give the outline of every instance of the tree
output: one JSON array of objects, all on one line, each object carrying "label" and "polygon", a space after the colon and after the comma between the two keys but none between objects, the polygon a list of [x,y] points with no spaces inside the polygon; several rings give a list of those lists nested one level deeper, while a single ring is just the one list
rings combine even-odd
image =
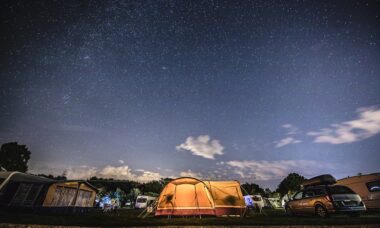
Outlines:
[{"label": "tree", "polygon": [[39,174],[36,176],[40,176],[55,180],[67,180],[67,178],[64,174],[56,176],[55,176],[51,174],[45,175],[47,174]]},{"label": "tree", "polygon": [[278,188],[276,191],[280,193],[282,197],[283,196],[289,193],[293,193],[299,190],[300,190],[301,186],[300,186],[303,181],[306,180],[304,177],[296,173],[291,173],[285,178],[284,178],[278,186]]},{"label": "tree", "polygon": [[16,171],[25,172],[29,169],[27,164],[30,158],[31,153],[25,145],[20,145],[16,142],[9,142],[11,143],[6,143],[1,146],[0,151],[0,167],[2,167],[8,171]]},{"label": "tree", "polygon": [[265,192],[264,196],[268,198],[270,198],[271,197],[273,193],[269,188],[265,188],[264,192],[265,190]]},{"label": "tree", "polygon": [[144,194],[152,195],[152,193],[157,195],[160,194],[164,186],[158,181],[152,181],[140,185],[139,188],[143,193]]},{"label": "tree", "polygon": [[254,195],[259,194],[263,196],[264,196],[265,192],[263,188],[261,188],[258,184],[250,183],[252,184],[246,183],[242,185],[242,188],[250,195]]}]

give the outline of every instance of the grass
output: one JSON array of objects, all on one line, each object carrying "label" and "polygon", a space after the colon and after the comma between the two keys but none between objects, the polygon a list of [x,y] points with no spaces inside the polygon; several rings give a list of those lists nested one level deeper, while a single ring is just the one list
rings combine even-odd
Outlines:
[{"label": "grass", "polygon": [[380,213],[367,213],[357,218],[352,218],[342,215],[336,215],[332,217],[324,219],[318,218],[311,216],[302,216],[290,217],[286,216],[282,210],[265,210],[264,214],[250,213],[246,218],[211,217],[207,217],[200,219],[195,217],[181,218],[160,218],[150,217],[143,219],[136,217],[141,212],[138,210],[120,210],[116,213],[104,213],[98,210],[85,214],[61,215],[55,215],[37,214],[22,212],[18,212],[0,211],[0,223],[34,224],[49,225],[66,225],[89,226],[160,226],[171,225],[177,226],[186,225],[338,225],[361,224],[380,224]]}]

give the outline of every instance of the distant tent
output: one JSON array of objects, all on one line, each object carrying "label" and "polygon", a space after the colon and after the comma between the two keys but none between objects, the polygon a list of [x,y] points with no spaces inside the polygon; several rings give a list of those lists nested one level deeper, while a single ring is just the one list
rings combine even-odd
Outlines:
[{"label": "distant tent", "polygon": [[232,215],[237,215],[242,216],[246,208],[243,196],[242,195],[239,182],[235,181],[202,181],[195,178],[187,177],[182,177],[174,180],[167,184],[161,193],[158,200],[157,209],[155,213],[156,216],[172,216],[211,215],[215,216]]},{"label": "distant tent", "polygon": [[36,211],[61,212],[84,212],[93,207],[97,190],[97,189],[84,180],[74,180],[70,181],[62,180],[54,180],[47,178],[19,172],[0,172],[0,207],[13,208],[28,208]]}]

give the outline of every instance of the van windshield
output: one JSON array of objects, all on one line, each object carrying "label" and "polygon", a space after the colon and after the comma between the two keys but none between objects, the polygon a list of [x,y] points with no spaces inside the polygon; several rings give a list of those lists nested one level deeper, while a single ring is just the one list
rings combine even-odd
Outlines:
[{"label": "van windshield", "polygon": [[353,192],[350,188],[343,186],[332,186],[329,188],[330,194],[355,194],[355,192]]},{"label": "van windshield", "polygon": [[145,198],[138,198],[137,201],[137,203],[146,203],[147,201],[147,199]]}]

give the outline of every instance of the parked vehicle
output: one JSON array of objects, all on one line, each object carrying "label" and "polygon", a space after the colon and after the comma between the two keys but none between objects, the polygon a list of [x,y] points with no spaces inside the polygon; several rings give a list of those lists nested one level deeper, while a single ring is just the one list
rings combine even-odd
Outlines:
[{"label": "parked vehicle", "polygon": [[148,196],[144,195],[141,195],[137,197],[136,201],[135,208],[146,208],[155,201],[157,197]]},{"label": "parked vehicle", "polygon": [[373,174],[361,175],[350,177],[344,178],[337,181],[337,184],[346,186],[350,188],[358,194],[359,194],[363,201],[366,206],[367,209],[374,210],[379,210],[380,208],[380,173],[375,173]]},{"label": "parked vehicle", "polygon": [[336,185],[331,185],[331,179],[319,176],[320,182],[310,179],[305,185],[303,183],[304,189],[297,192],[285,205],[285,210],[288,215],[301,214],[314,214],[320,217],[327,217],[331,214],[336,213],[343,213],[352,216],[360,216],[360,213],[366,211],[366,208],[360,196],[346,186]]},{"label": "parked vehicle", "polygon": [[285,194],[281,199],[281,207],[284,208],[285,208],[286,202],[288,202],[292,196],[295,194],[287,193],[289,194]]},{"label": "parked vehicle", "polygon": [[273,208],[281,208],[281,202],[279,198],[268,198],[268,200]]},{"label": "parked vehicle", "polygon": [[251,195],[252,199],[254,203],[255,208],[261,211],[261,210],[265,205],[264,201],[261,195]]}]

